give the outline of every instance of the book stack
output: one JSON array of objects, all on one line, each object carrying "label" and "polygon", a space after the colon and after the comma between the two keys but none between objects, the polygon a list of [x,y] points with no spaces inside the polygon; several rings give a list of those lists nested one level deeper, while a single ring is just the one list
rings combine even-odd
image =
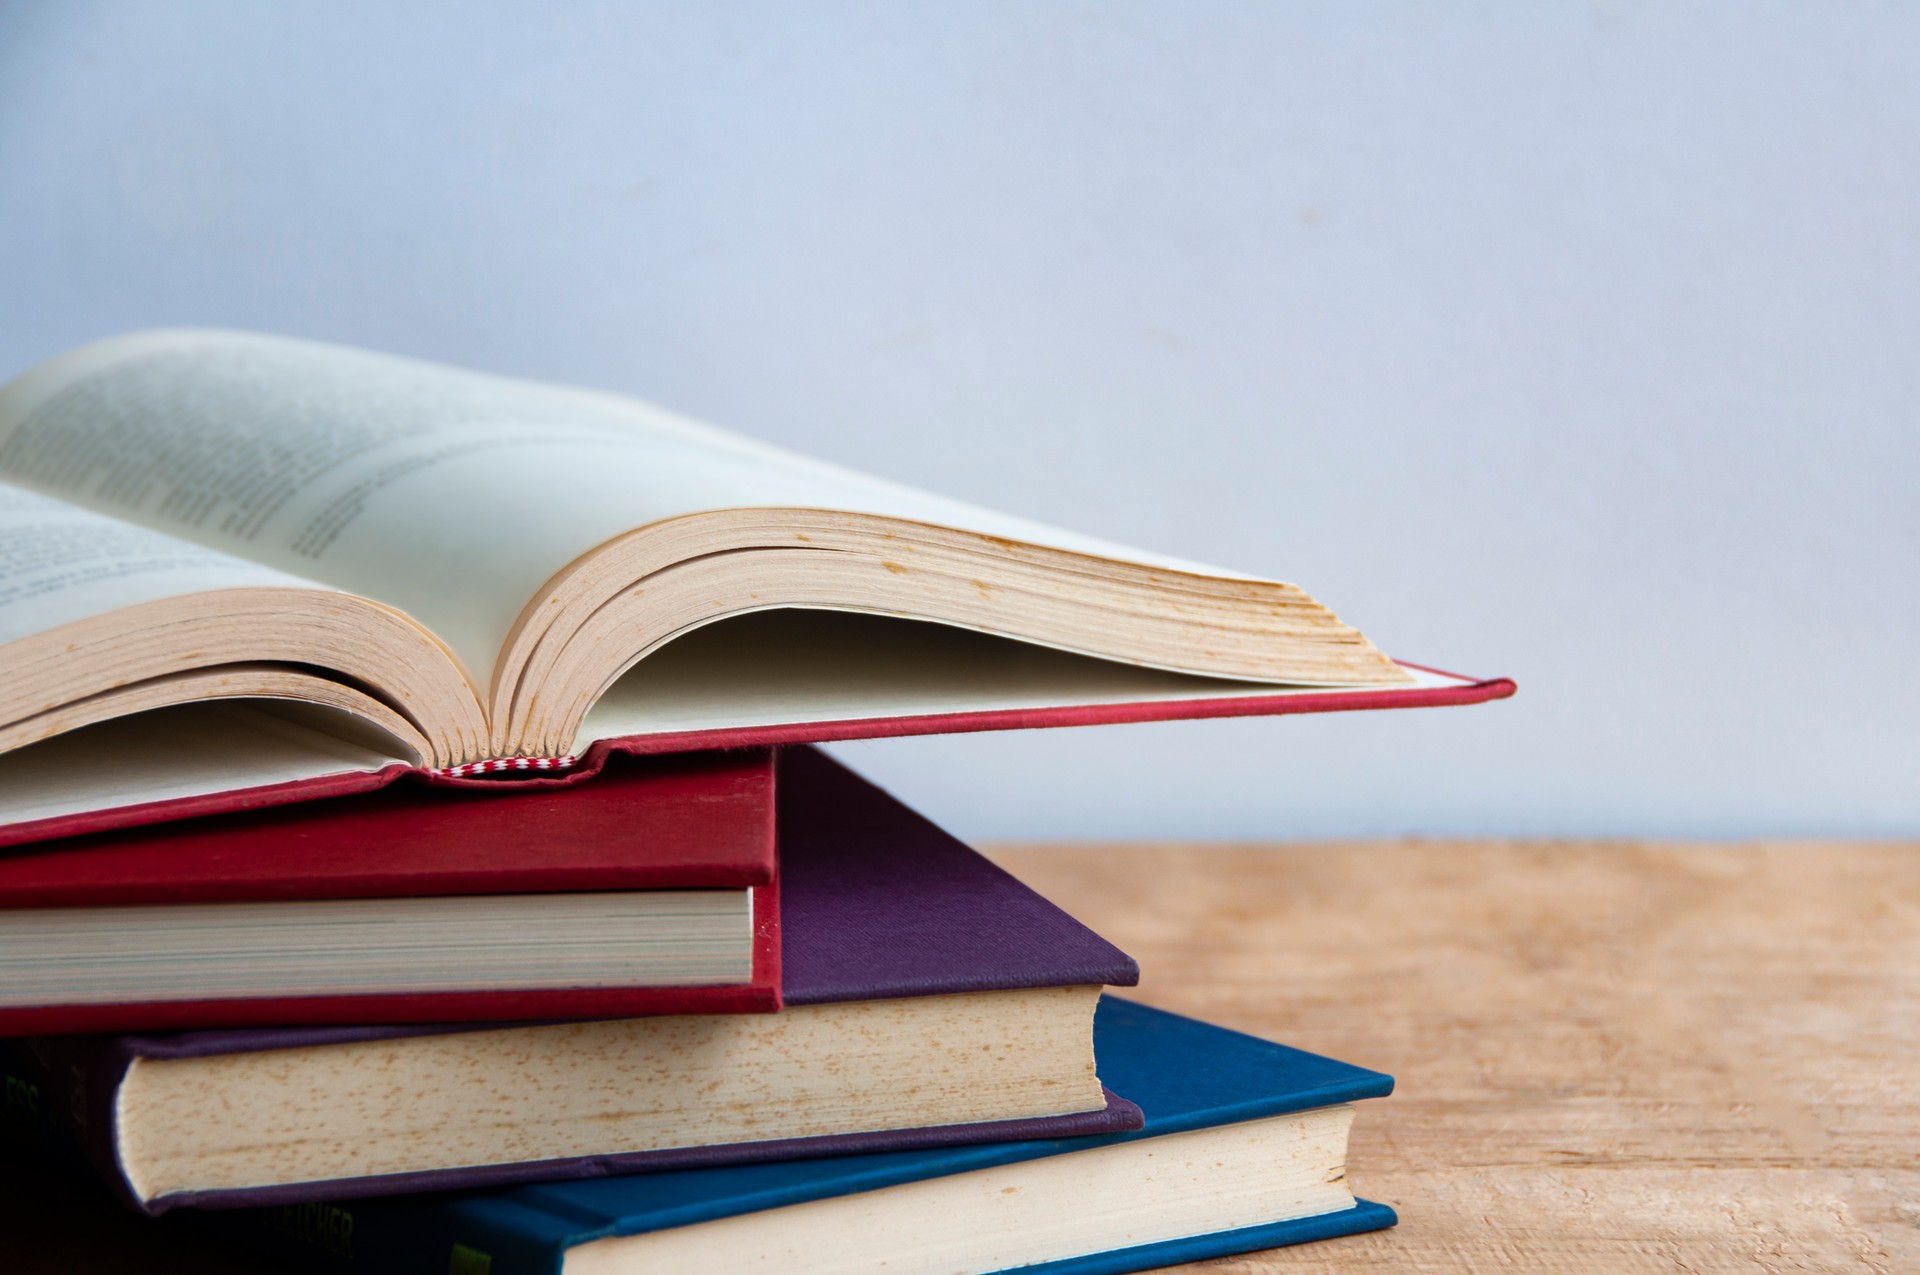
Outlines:
[{"label": "book stack", "polygon": [[1513,689],[1394,663],[1299,588],[1141,553],[905,489],[742,439],[632,401],[265,336],[166,331],[120,338],[65,355],[0,387],[0,1011],[6,1143],[16,1164],[65,1164],[133,1210],[215,1233],[291,1270],[509,1275],[673,1270],[1121,1272],[1376,1229],[1395,1217],[1346,1186],[1351,1104],[1390,1092],[1389,1077],[1112,996],[1139,979],[1128,955],[813,745],[825,741],[960,730],[1475,703]]}]

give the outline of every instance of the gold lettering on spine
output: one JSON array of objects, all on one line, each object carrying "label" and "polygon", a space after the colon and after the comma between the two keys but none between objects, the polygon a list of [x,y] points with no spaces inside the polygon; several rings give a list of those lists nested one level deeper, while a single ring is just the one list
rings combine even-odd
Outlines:
[{"label": "gold lettering on spine", "polygon": [[354,1257],[352,1242],[354,1222],[350,1211],[320,1201],[299,1204],[275,1206],[265,1211],[261,1218],[267,1227],[303,1245],[349,1260]]}]

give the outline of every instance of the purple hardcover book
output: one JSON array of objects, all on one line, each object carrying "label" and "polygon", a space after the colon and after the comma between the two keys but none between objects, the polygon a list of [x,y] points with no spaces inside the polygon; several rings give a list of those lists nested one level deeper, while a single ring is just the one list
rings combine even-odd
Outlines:
[{"label": "purple hardcover book", "polygon": [[[1139,970],[1130,958],[1027,887],[877,788],[809,747],[783,752],[779,762],[778,821],[783,997],[792,1014],[806,1015],[809,1007],[943,997],[954,994],[1078,988],[1086,1012],[1063,999],[1059,1033],[1085,1032],[1089,1052],[1096,988],[1136,984]],[[1139,1109],[1104,1089],[1104,1106],[1014,1119],[923,1119],[912,1128],[871,1128],[813,1136],[728,1140],[697,1145],[458,1165],[361,1176],[335,1174],[299,1181],[154,1190],[128,1163],[123,1089],[131,1069],[144,1060],[200,1059],[489,1033],[594,1030],[596,1023],[544,1025],[305,1027],[14,1041],[0,1057],[9,1099],[39,1125],[77,1135],[95,1169],[134,1207],[156,1214],[177,1206],[219,1207],[297,1202],[842,1154],[1128,1131],[1143,1125]],[[738,1015],[739,1020],[777,1021],[783,1015]],[[518,1118],[538,1122],[543,1112],[529,1108]]]}]

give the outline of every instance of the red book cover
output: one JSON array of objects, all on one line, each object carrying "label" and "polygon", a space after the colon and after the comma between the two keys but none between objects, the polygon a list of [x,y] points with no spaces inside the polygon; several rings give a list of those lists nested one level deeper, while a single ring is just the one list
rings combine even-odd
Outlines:
[{"label": "red book cover", "polygon": [[751,982],[711,987],[559,988],[517,991],[394,993],[7,1008],[0,971],[0,1035],[282,1024],[466,1021],[773,1010],[779,1007],[779,929],[775,858],[775,792],[772,753],[765,749],[624,760],[575,793],[503,784],[462,796],[411,786],[287,807],[199,818],[138,830],[98,833],[0,855],[0,913],[23,909],[700,889],[752,889],[754,933]]},{"label": "red book cover", "polygon": [[[48,814],[0,816],[0,848],[231,811],[250,810],[421,784],[493,793],[507,786],[531,791],[600,783],[599,774],[620,758],[932,734],[1198,719],[1462,706],[1504,699],[1515,693],[1515,684],[1507,678],[1478,679],[1401,662],[1416,677],[1416,685],[1378,688],[1308,688],[1219,683],[1208,693],[1074,701],[1072,694],[1054,697],[1029,688],[1030,703],[1017,696],[988,708],[952,709],[930,699],[919,711],[883,712],[861,717],[815,717],[802,710],[783,720],[719,726],[675,726],[599,739],[574,758],[508,759],[434,772],[398,762],[366,768],[340,767],[332,772],[272,783],[235,783],[230,777],[195,794],[146,799],[126,793],[106,795],[111,785]],[[31,784],[0,769],[0,796]],[[102,757],[97,773],[109,781],[119,761]]]}]

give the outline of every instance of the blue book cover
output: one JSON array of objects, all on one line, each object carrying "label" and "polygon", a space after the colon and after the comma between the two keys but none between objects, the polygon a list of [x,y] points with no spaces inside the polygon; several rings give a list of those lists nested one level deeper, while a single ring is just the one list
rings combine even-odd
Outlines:
[{"label": "blue book cover", "polygon": [[[1393,1085],[1389,1076],[1108,996],[1096,1019],[1095,1040],[1103,1079],[1134,1099],[1146,1115],[1139,1132],[883,1153],[516,1186],[509,1188],[193,1214],[196,1222],[300,1269],[328,1274],[442,1272],[451,1275],[559,1275],[567,1249],[611,1237],[637,1235],[908,1183],[1388,1095]],[[1363,1200],[1340,1212],[1068,1258],[1020,1268],[1049,1275],[1105,1275],[1377,1229],[1395,1224],[1393,1210]]]}]

